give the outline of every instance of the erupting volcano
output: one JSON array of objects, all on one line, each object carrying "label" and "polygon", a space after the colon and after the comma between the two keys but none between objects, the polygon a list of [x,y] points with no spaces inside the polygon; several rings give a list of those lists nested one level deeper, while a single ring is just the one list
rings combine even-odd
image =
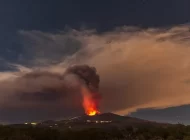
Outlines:
[{"label": "erupting volcano", "polygon": [[96,69],[87,65],[76,65],[67,69],[67,72],[77,75],[82,82],[81,89],[82,96],[83,100],[83,103],[82,104],[86,114],[90,116],[93,116],[97,114],[100,114],[99,107],[99,102],[101,98],[101,97],[98,90],[99,86],[99,82],[100,82],[99,76],[96,72]]}]

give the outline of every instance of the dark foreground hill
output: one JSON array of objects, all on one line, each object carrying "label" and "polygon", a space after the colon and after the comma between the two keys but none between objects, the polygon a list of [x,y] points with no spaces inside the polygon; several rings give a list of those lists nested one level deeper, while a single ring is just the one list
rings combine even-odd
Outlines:
[{"label": "dark foreground hill", "polygon": [[175,140],[190,140],[190,126],[186,126],[179,124],[173,125],[151,122],[135,118],[122,116],[110,113],[106,113],[91,117],[85,115],[65,120],[59,121],[54,121],[50,120],[37,124],[29,125],[31,124],[21,125],[23,124],[18,125],[6,126],[0,126],[0,140],[81,140],[117,140]]},{"label": "dark foreground hill", "polygon": [[136,127],[147,127],[156,126],[167,127],[171,125],[172,124],[161,123],[153,122],[136,118],[127,116],[121,116],[116,114],[110,113],[103,113],[98,115],[92,116],[84,115],[67,119],[58,121],[50,120],[45,121],[38,123],[32,123],[22,124],[10,125],[13,127],[18,128],[18,127],[22,128],[26,128],[31,126],[35,127],[52,128],[65,130],[66,129],[79,130],[91,128],[99,128],[106,129],[119,128],[123,128],[131,126]]}]

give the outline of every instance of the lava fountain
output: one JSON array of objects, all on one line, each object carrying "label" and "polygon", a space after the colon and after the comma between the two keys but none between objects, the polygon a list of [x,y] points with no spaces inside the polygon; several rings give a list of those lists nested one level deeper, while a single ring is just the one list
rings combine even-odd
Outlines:
[{"label": "lava fountain", "polygon": [[100,112],[98,109],[98,100],[95,100],[97,99],[92,96],[97,94],[95,93],[91,93],[87,88],[83,87],[82,86],[83,101],[83,106],[85,110],[85,113],[90,116],[93,116],[101,113]]}]

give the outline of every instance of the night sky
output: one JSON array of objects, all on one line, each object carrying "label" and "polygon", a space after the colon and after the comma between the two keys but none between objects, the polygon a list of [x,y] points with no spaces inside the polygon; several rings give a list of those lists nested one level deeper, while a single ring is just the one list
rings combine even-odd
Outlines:
[{"label": "night sky", "polygon": [[[26,37],[36,39],[34,34],[44,39],[44,41],[49,39],[42,33],[50,33],[54,34],[71,29],[81,30],[82,29],[94,29],[101,34],[112,31],[117,27],[130,26],[138,27],[143,29],[154,28],[166,28],[190,23],[190,0],[93,0],[19,0],[0,0],[0,63],[1,61],[0,70],[2,75],[8,72],[13,72],[17,69],[9,64],[17,64],[29,67],[33,67],[37,65],[33,63],[34,57],[38,55],[38,48],[43,45],[35,45],[35,43],[28,43]],[[181,122],[186,124],[190,124],[189,117],[190,119],[190,106],[181,104],[183,106],[163,109],[141,109],[136,112],[130,114],[130,115],[141,118],[151,120],[174,123]],[[4,115],[0,120],[3,122],[21,122],[27,120],[25,116],[22,114],[27,114],[31,112],[26,109],[20,109],[26,113],[21,114],[13,109],[10,113],[6,113],[12,109],[2,107],[0,110],[0,116]],[[60,49],[56,51],[49,50],[46,57],[50,57],[57,62],[57,61],[62,55],[73,54],[79,49],[76,45],[81,43],[76,41],[73,46],[71,45],[67,45],[68,48]],[[49,41],[49,45],[53,46],[59,43],[64,43],[58,39],[56,43]],[[37,116],[32,118],[27,119],[30,120],[38,120]],[[35,109],[30,111],[34,114],[38,114]],[[35,49],[30,50],[30,46],[36,46]],[[4,95],[4,90],[0,90],[0,94]],[[10,114],[17,116],[14,118],[9,116]],[[49,116],[45,113],[41,116]],[[62,113],[58,112],[60,118]],[[49,115],[53,118],[54,118],[54,115]],[[44,119],[49,117],[40,117]],[[42,53],[44,48],[41,48]],[[31,31],[33,34],[30,36]],[[60,51],[60,54],[56,53]],[[140,94],[138,98],[141,98]],[[61,111],[60,107],[58,111]],[[63,110],[66,112],[69,110]]]}]

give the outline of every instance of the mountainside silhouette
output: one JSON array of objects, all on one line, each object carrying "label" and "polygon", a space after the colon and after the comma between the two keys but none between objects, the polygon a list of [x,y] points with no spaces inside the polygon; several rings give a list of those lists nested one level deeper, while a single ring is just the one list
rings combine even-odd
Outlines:
[{"label": "mountainside silhouette", "polygon": [[137,126],[164,126],[164,127],[169,125],[171,124],[153,122],[136,118],[127,116],[121,116],[116,114],[110,113],[104,113],[96,115],[93,116],[83,115],[64,120],[58,121],[52,121],[50,120],[42,122],[41,125],[48,126],[54,126],[56,123],[56,127],[67,128],[77,129],[90,128],[109,128],[118,127]]}]

